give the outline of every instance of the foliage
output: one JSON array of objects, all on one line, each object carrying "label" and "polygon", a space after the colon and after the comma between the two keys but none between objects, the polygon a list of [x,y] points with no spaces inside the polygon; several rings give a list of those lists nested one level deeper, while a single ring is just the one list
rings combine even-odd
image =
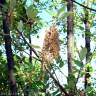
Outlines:
[{"label": "foliage", "polygon": [[[73,91],[74,91],[74,96],[81,96],[81,91],[87,94],[87,96],[95,96],[96,92],[96,84],[95,82],[96,78],[93,76],[96,71],[94,67],[92,61],[93,63],[96,58],[96,50],[95,46],[96,40],[96,36],[95,32],[96,26],[96,14],[92,11],[90,10],[89,16],[89,20],[88,21],[90,26],[91,34],[86,33],[91,39],[91,43],[90,62],[86,64],[85,61],[88,49],[84,46],[85,41],[85,37],[84,30],[85,32],[84,21],[84,16],[85,12],[84,8],[74,3],[74,12],[67,12],[66,7],[67,9],[67,4],[66,0],[46,0],[42,2],[42,0],[32,0],[30,4],[28,5],[29,0],[6,0],[6,4],[7,5],[3,6],[5,15],[8,10],[8,15],[10,27],[11,36],[12,40],[12,46],[14,61],[14,76],[16,80],[17,90],[17,92],[18,96],[60,96],[66,94],[59,88],[61,88],[54,80],[54,78],[62,85],[66,92]],[[41,58],[37,57],[39,56],[40,52],[40,46],[36,44],[32,44],[33,42],[35,43],[33,36],[37,38],[34,39],[38,40],[40,36],[36,36],[40,33],[40,29],[42,29],[46,26],[48,26],[54,23],[59,26],[58,27],[59,38],[58,43],[60,40],[60,44],[58,47],[58,53],[59,51],[59,46],[60,48],[60,56],[49,65],[48,69],[52,75],[52,76],[45,70],[42,71],[41,65],[42,67],[42,62]],[[4,47],[3,33],[2,26],[2,14],[0,14],[0,67],[0,95],[2,95],[7,96],[10,92],[10,88],[8,78],[7,62],[6,57],[6,53]],[[74,65],[73,68],[73,74],[72,72],[68,78],[68,76],[67,67],[66,69],[67,63],[67,51],[66,53],[67,45],[66,37],[67,27],[67,20],[66,18],[70,15],[74,17],[74,29],[75,43],[75,47],[74,52],[75,58],[73,58]],[[83,85],[84,81],[80,82],[78,80],[84,78],[86,71],[87,68],[89,68],[90,82],[90,86],[88,86],[85,90]],[[96,1],[94,0],[89,0],[89,5],[96,7]],[[47,16],[43,17],[42,16],[42,15],[44,11],[47,15],[51,17],[51,20],[48,20],[48,18],[45,22],[43,19],[48,17]],[[38,55],[38,56],[34,56],[36,55],[32,49],[32,48],[35,50]],[[78,84],[83,86],[82,88],[78,87]],[[29,59],[30,57],[32,58],[32,62],[31,63]],[[81,3],[86,5],[87,4],[82,1]],[[50,50],[49,45],[48,46],[47,50]],[[56,45],[53,49],[57,48]],[[52,50],[55,52],[54,55],[57,51]],[[54,45],[57,44],[55,41]],[[61,75],[62,73],[62,78],[60,77]],[[31,37],[31,41],[30,43],[30,39]],[[51,38],[54,42],[53,38]],[[17,31],[19,30],[20,32]],[[42,43],[44,42],[39,42]]]}]

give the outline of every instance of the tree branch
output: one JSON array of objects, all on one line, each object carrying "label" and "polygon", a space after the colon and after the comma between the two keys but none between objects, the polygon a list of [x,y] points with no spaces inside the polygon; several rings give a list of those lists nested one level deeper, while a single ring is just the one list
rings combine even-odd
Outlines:
[{"label": "tree branch", "polygon": [[[76,84],[77,84],[80,77],[80,75],[84,66],[84,64],[80,69],[77,76],[75,86],[74,88],[74,92],[77,91]],[[82,62],[82,64],[83,64],[83,63]]]},{"label": "tree branch", "polygon": [[17,31],[22,37],[24,41],[31,49],[38,58],[39,58],[39,56],[35,50],[36,49],[32,48],[31,44],[29,44],[22,33],[22,31],[21,33],[19,29],[16,29]]},{"label": "tree branch", "polygon": [[79,3],[80,2],[78,2],[74,0],[70,0],[77,4],[83,7],[92,11],[96,12],[96,9],[91,8]]},{"label": "tree branch", "polygon": [[[53,79],[57,86],[59,86],[60,89],[63,93],[64,91],[65,96],[69,96],[64,87],[60,85],[60,84],[54,77],[48,69],[45,70],[50,74],[50,75],[52,79]],[[22,37],[24,41],[25,43],[26,41],[26,43],[31,49],[38,58],[39,58],[39,56],[35,50],[33,47],[32,49],[32,47],[27,41],[21,31],[20,33],[20,30],[16,29],[18,32]],[[40,60],[39,60],[39,61],[43,62]]]},{"label": "tree branch", "polygon": [[69,96],[69,95],[66,91],[64,87],[58,82],[48,69],[45,67],[46,71],[50,74],[51,77],[54,81],[57,86],[59,86],[60,89],[63,93],[64,91],[65,96]]}]

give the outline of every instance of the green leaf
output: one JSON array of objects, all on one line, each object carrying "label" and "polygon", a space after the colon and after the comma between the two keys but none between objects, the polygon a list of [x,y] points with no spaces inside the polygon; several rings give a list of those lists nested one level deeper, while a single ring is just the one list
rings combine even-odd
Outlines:
[{"label": "green leaf", "polygon": [[88,67],[89,71],[89,72],[93,72],[93,68],[91,64],[89,63],[85,65],[86,70]]},{"label": "green leaf", "polygon": [[84,30],[84,27],[80,26],[79,25],[80,30]]},{"label": "green leaf", "polygon": [[62,61],[60,61],[59,67],[62,68],[64,66],[64,62]]},{"label": "green leaf", "polygon": [[36,0],[34,1],[38,3],[39,1],[40,0]]},{"label": "green leaf", "polygon": [[58,57],[57,61],[56,59],[57,64],[59,64],[59,66],[61,69],[64,65],[64,62],[61,57]]},{"label": "green leaf", "polygon": [[59,15],[63,13],[64,13],[65,6],[64,6],[59,9],[57,14]]},{"label": "green leaf", "polygon": [[69,84],[68,86],[69,90],[73,90],[74,87],[76,82],[76,79],[73,73],[70,73],[67,79]]},{"label": "green leaf", "polygon": [[51,11],[47,10],[46,11],[47,13],[53,17],[57,17],[56,11],[55,13],[52,9]]},{"label": "green leaf", "polygon": [[81,61],[85,59],[83,58],[85,58],[87,53],[87,49],[84,47],[83,46],[79,54],[79,57]]},{"label": "green leaf", "polygon": [[40,48],[40,46],[32,44],[32,48]]},{"label": "green leaf", "polygon": [[56,96],[61,96],[61,93],[57,93],[59,94],[56,94]]},{"label": "green leaf", "polygon": [[19,71],[19,67],[15,65],[15,69],[18,71]]},{"label": "green leaf", "polygon": [[13,10],[15,8],[16,4],[16,0],[10,0],[10,10]]},{"label": "green leaf", "polygon": [[59,91],[59,89],[58,89],[52,93],[53,96],[57,96],[57,95]]},{"label": "green leaf", "polygon": [[82,62],[78,60],[74,60],[75,64],[80,67],[84,66],[83,65],[83,62]]},{"label": "green leaf", "polygon": [[23,23],[20,19],[20,22],[18,22],[18,27],[17,27],[22,33],[23,29]]},{"label": "green leaf", "polygon": [[75,12],[66,12],[62,11],[61,13],[57,15],[58,17],[58,19],[64,19],[69,16],[72,15],[73,17],[74,13]]},{"label": "green leaf", "polygon": [[34,6],[30,5],[27,9],[26,12],[28,17],[32,19],[32,20],[36,19],[36,18],[38,11]]}]

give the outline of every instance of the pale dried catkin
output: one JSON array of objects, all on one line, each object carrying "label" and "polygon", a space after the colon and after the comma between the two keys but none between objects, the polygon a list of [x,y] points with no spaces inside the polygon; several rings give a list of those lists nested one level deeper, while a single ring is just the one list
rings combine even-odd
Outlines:
[{"label": "pale dried catkin", "polygon": [[42,62],[43,68],[44,66],[48,67],[48,64],[52,63],[54,59],[55,60],[58,58],[59,54],[60,47],[59,44],[59,36],[58,31],[56,27],[56,25],[52,25],[48,31],[46,31],[43,43],[43,45],[41,53]]}]

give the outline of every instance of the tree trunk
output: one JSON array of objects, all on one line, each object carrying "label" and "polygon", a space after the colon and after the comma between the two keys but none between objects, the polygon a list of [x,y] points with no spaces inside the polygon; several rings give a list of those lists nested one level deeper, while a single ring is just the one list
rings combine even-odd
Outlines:
[{"label": "tree trunk", "polygon": [[[74,24],[73,24],[73,15],[72,14],[67,17],[67,59],[68,59],[68,77],[69,79],[68,79],[68,86],[70,86],[71,87],[71,89],[69,89],[69,94],[70,96],[74,96],[74,92],[73,91],[74,89],[72,88],[73,86],[70,86],[70,83],[72,81],[70,77],[71,75],[74,75],[72,74],[73,58],[74,58],[74,55],[73,54],[74,54],[74,33],[73,33],[73,26]],[[67,10],[69,13],[73,13],[73,1],[72,0],[67,0]],[[71,89],[72,89],[72,90]]]},{"label": "tree trunk", "polygon": [[[3,25],[4,36],[5,46],[7,60],[8,70],[8,75],[10,86],[10,91],[11,91],[10,95],[12,96],[16,96],[16,83],[13,75],[13,71],[14,63],[12,51],[11,44],[11,40],[9,26],[8,13],[8,12],[5,13],[3,9],[4,9],[2,6],[2,11]],[[5,0],[1,0],[0,3],[0,4],[5,5],[6,0],[5,2]]]},{"label": "tree trunk", "polygon": [[[90,62],[90,36],[91,32],[90,34],[90,28],[88,20],[89,18],[88,17],[89,13],[87,9],[85,9],[85,17],[84,21],[85,27],[85,46],[87,49],[86,60],[86,64]],[[86,71],[85,78],[85,90],[87,88],[88,84],[88,80],[90,76],[89,71],[89,67],[88,67],[84,70]]]},{"label": "tree trunk", "polygon": [[[73,16],[71,15],[67,17],[67,48],[68,62],[68,73],[70,74],[72,72],[72,68],[73,60],[72,60],[74,56],[73,55],[73,50],[74,42],[73,38],[74,40],[73,26]],[[67,7],[67,11],[69,12],[73,12],[73,4],[72,0],[68,0]]]}]

